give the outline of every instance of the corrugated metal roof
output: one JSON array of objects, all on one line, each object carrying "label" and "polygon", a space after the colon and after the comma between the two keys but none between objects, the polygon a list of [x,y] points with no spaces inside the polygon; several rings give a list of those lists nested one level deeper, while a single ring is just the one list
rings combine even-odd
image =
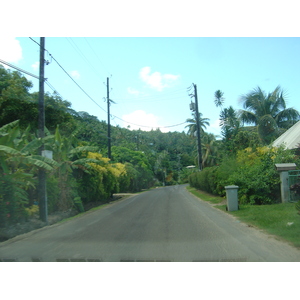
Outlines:
[{"label": "corrugated metal roof", "polygon": [[295,124],[279,137],[272,143],[272,146],[277,147],[278,147],[283,144],[285,145],[285,149],[293,149],[298,148],[298,146],[300,143],[300,121],[299,121]]}]

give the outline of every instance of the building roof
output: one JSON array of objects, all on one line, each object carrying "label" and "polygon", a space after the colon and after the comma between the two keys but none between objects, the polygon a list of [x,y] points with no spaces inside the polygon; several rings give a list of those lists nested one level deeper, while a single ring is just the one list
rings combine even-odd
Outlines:
[{"label": "building roof", "polygon": [[275,140],[272,144],[272,146],[277,147],[278,147],[283,144],[285,147],[285,149],[293,149],[298,148],[298,145],[300,145],[300,121],[299,121],[291,127],[284,133]]}]

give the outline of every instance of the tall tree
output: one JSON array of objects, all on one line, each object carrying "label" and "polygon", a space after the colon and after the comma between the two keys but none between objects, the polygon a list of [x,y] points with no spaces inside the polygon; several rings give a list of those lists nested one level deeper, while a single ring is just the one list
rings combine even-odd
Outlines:
[{"label": "tall tree", "polygon": [[259,87],[255,88],[247,94],[243,95],[240,100],[243,105],[244,110],[240,110],[240,116],[242,121],[247,124],[251,124],[256,125],[259,136],[263,143],[268,144],[271,142],[281,134],[283,130],[287,129],[299,120],[299,112],[293,108],[288,108],[287,109],[284,92],[279,85],[272,92],[267,94]]},{"label": "tall tree", "polygon": [[32,86],[32,83],[25,78],[20,72],[7,70],[0,65],[0,126],[4,126],[4,125],[17,120],[20,120],[20,126],[23,130],[29,125],[34,126],[37,122],[38,112],[36,104],[32,100],[29,90]]}]

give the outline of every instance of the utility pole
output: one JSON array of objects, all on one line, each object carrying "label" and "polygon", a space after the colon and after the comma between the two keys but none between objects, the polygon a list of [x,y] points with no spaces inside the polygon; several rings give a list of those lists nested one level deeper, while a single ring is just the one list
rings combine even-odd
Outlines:
[{"label": "utility pole", "polygon": [[194,84],[193,83],[194,89],[195,102],[196,108],[196,116],[197,132],[197,136],[198,154],[198,161],[199,169],[201,172],[202,168],[202,157],[201,144],[200,127],[199,111],[198,106],[197,88],[198,87]]},{"label": "utility pole", "polygon": [[[39,78],[39,90],[38,113],[39,114],[38,121],[38,130],[39,138],[43,139],[45,136],[45,116],[44,93],[44,71],[45,61],[44,57],[45,47],[45,38],[41,36],[40,41],[40,55]],[[48,224],[47,196],[46,193],[46,173],[44,169],[40,169],[38,173],[38,188],[39,206],[40,219]],[[43,155],[44,143],[40,148],[40,155]]]},{"label": "utility pole", "polygon": [[107,103],[108,119],[108,135],[107,133],[108,137],[108,158],[111,159],[111,136],[110,119],[110,107],[109,90],[109,79],[107,76]]}]

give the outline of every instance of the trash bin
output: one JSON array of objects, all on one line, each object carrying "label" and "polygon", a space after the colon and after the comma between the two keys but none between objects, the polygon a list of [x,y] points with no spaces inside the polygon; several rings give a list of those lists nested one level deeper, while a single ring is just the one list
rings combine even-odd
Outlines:
[{"label": "trash bin", "polygon": [[225,186],[226,192],[227,201],[227,205],[226,210],[229,211],[235,211],[239,209],[238,204],[238,188],[240,187],[233,185],[229,186]]}]

